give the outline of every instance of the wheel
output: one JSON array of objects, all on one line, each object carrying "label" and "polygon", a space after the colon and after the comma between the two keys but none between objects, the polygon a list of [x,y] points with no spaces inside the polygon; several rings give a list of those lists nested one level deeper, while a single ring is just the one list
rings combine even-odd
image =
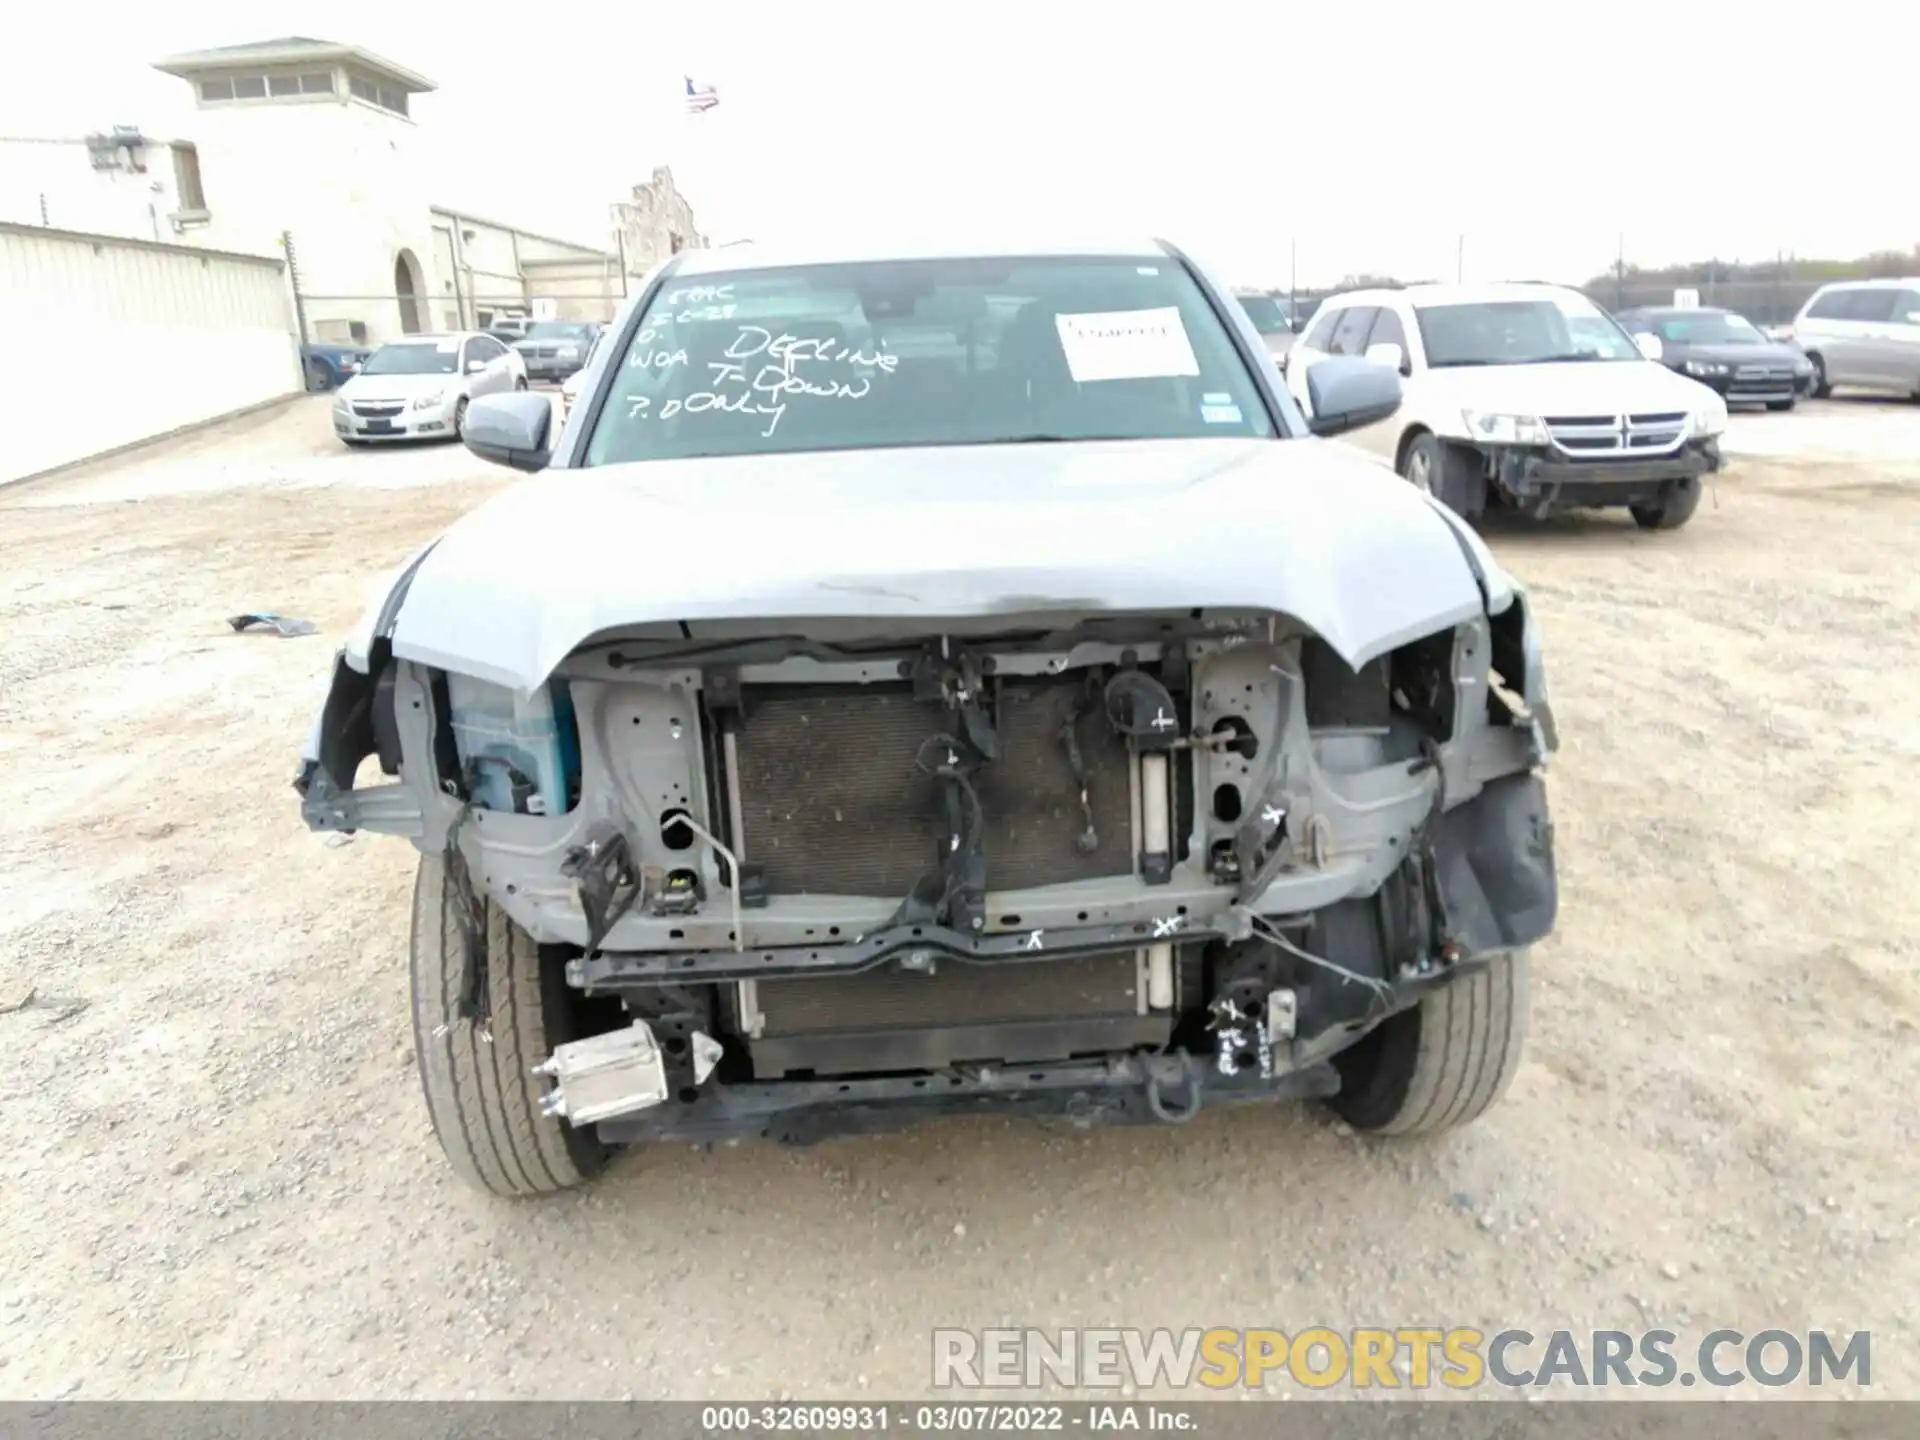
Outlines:
[{"label": "wheel", "polygon": [[468,406],[468,397],[462,396],[457,400],[452,425],[453,435],[457,439],[463,435]]},{"label": "wheel", "polygon": [[314,358],[309,358],[305,363],[305,376],[307,391],[312,392],[326,391],[332,388],[332,373],[324,363]]},{"label": "wheel", "polygon": [[1437,440],[1431,435],[1418,436],[1402,458],[1399,472],[1416,490],[1429,495],[1435,494],[1437,479],[1444,463]]},{"label": "wheel", "polygon": [[570,1024],[578,1006],[559,962],[543,958],[536,943],[491,902],[483,900],[490,1043],[455,1010],[463,973],[463,936],[442,856],[422,856],[417,872],[410,949],[415,1052],[433,1130],[454,1170],[471,1185],[497,1195],[516,1197],[559,1192],[592,1178],[605,1168],[607,1153],[591,1133],[540,1113],[541,1083],[530,1068],[544,1061],[556,1045],[577,1037]]},{"label": "wheel", "polygon": [[1528,1006],[1528,956],[1524,949],[1497,956],[1423,998],[1417,1005],[1390,1018],[1353,1047],[1333,1057],[1343,1086],[1328,1104],[1355,1129],[1395,1135],[1425,1134],[1456,1127],[1478,1118],[1502,1097],[1516,1072],[1524,1046]]},{"label": "wheel", "polygon": [[1650,504],[1637,504],[1630,507],[1630,512],[1640,528],[1648,530],[1673,530],[1685,525],[1697,508],[1703,487],[1700,478],[1694,477],[1673,482],[1658,501]]},{"label": "wheel", "polygon": [[1830,396],[1831,390],[1822,356],[1816,352],[1810,352],[1808,356],[1813,368],[1813,375],[1808,394],[1813,398],[1824,399]]},{"label": "wheel", "polygon": [[529,388],[527,378],[523,376],[516,378],[514,389],[517,391],[525,391]]},{"label": "wheel", "polygon": [[1485,511],[1486,484],[1475,463],[1479,458],[1474,452],[1447,444],[1429,432],[1420,432],[1404,449],[1397,472],[1419,491],[1432,496],[1463,517],[1472,518]]}]

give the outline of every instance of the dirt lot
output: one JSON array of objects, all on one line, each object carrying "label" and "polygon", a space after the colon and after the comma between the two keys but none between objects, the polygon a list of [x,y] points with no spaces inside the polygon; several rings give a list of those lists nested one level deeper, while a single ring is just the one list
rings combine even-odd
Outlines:
[{"label": "dirt lot", "polygon": [[[509,479],[457,451],[350,455],[331,445],[323,402],[307,401],[141,457],[0,494],[0,1007],[0,1045],[0,1397],[559,1397],[922,1394],[934,1326],[1435,1324],[1872,1330],[1874,1392],[1920,1398],[1920,1109],[1915,1108],[1920,896],[1911,868],[1920,758],[1920,420],[1906,408],[1830,405],[1738,422],[1739,460],[1688,530],[1652,537],[1610,518],[1500,528],[1490,540],[1538,597],[1564,747],[1551,773],[1564,894],[1559,934],[1536,955],[1534,1041],[1510,1099],[1477,1127],[1437,1142],[1374,1146],[1303,1108],[1210,1113],[1188,1128],[1075,1135],[981,1120],[805,1151],[672,1148],[625,1156],[603,1185],[554,1203],[512,1206],[460,1188],[435,1150],[411,1061],[403,952],[413,851],[398,841],[327,845],[300,826],[289,782],[334,639],[358,614],[370,576]],[[233,635],[224,617],[261,607],[317,620],[318,638]]]}]

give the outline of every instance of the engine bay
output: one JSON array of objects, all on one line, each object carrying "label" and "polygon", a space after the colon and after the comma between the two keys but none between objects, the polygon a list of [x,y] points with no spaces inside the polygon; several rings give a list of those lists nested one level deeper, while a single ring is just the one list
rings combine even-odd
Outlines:
[{"label": "engine bay", "polygon": [[1499,634],[1484,620],[1419,638],[1354,670],[1315,636],[1290,632],[1272,615],[1188,614],[965,635],[620,637],[576,654],[533,696],[400,663],[384,680],[396,720],[388,751],[430,752],[452,815],[441,852],[477,918],[483,897],[564,961],[565,982],[602,1016],[596,1032],[553,1053],[554,1113],[656,1139],[822,1102],[844,1108],[875,1087],[940,1085],[1002,1093],[1018,1071],[1023,1095],[1107,1093],[1152,1114],[1208,1088],[1255,1096],[1285,1085],[1326,1093],[1328,1056],[1447,976],[1551,912],[1551,865],[1523,882],[1475,869],[1487,826],[1503,846],[1546,820],[1533,765],[1543,752],[1523,710],[1497,700]]}]

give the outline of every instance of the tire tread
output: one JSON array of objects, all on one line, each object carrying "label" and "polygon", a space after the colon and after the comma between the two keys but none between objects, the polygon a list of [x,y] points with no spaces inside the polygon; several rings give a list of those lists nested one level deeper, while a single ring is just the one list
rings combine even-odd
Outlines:
[{"label": "tire tread", "polygon": [[1527,953],[1522,950],[1494,959],[1427,996],[1420,1003],[1415,1056],[1404,1095],[1391,1117],[1375,1127],[1380,1134],[1402,1135],[1430,1133],[1468,1124],[1490,1109],[1509,1088],[1523,1052],[1527,1017]]},{"label": "tire tread", "polygon": [[560,1120],[540,1114],[540,1086],[530,1067],[548,1050],[538,945],[491,901],[484,902],[491,1042],[481,1038],[479,1028],[454,1016],[462,959],[462,931],[451,901],[443,857],[425,855],[420,861],[415,890],[411,951],[414,1037],[424,1093],[434,1132],[453,1169],[468,1183],[494,1194],[513,1197],[555,1193],[591,1178],[576,1162]]}]

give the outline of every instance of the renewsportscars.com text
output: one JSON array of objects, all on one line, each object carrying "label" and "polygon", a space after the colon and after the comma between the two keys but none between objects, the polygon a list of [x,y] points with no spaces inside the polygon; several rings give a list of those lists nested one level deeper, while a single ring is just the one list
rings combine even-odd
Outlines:
[{"label": "renewsportscars.com text", "polygon": [[1078,1388],[1258,1388],[1281,1378],[1305,1388],[1470,1389],[1488,1385],[1522,1388],[1556,1385],[1639,1388],[1822,1385],[1849,1381],[1863,1388],[1871,1384],[1871,1333],[1714,1330],[1690,1341],[1669,1330],[1532,1331],[1426,1327],[1334,1329],[1315,1327],[1291,1333],[1275,1329],[935,1330],[932,1384],[937,1389],[1037,1388],[1048,1385]]}]

